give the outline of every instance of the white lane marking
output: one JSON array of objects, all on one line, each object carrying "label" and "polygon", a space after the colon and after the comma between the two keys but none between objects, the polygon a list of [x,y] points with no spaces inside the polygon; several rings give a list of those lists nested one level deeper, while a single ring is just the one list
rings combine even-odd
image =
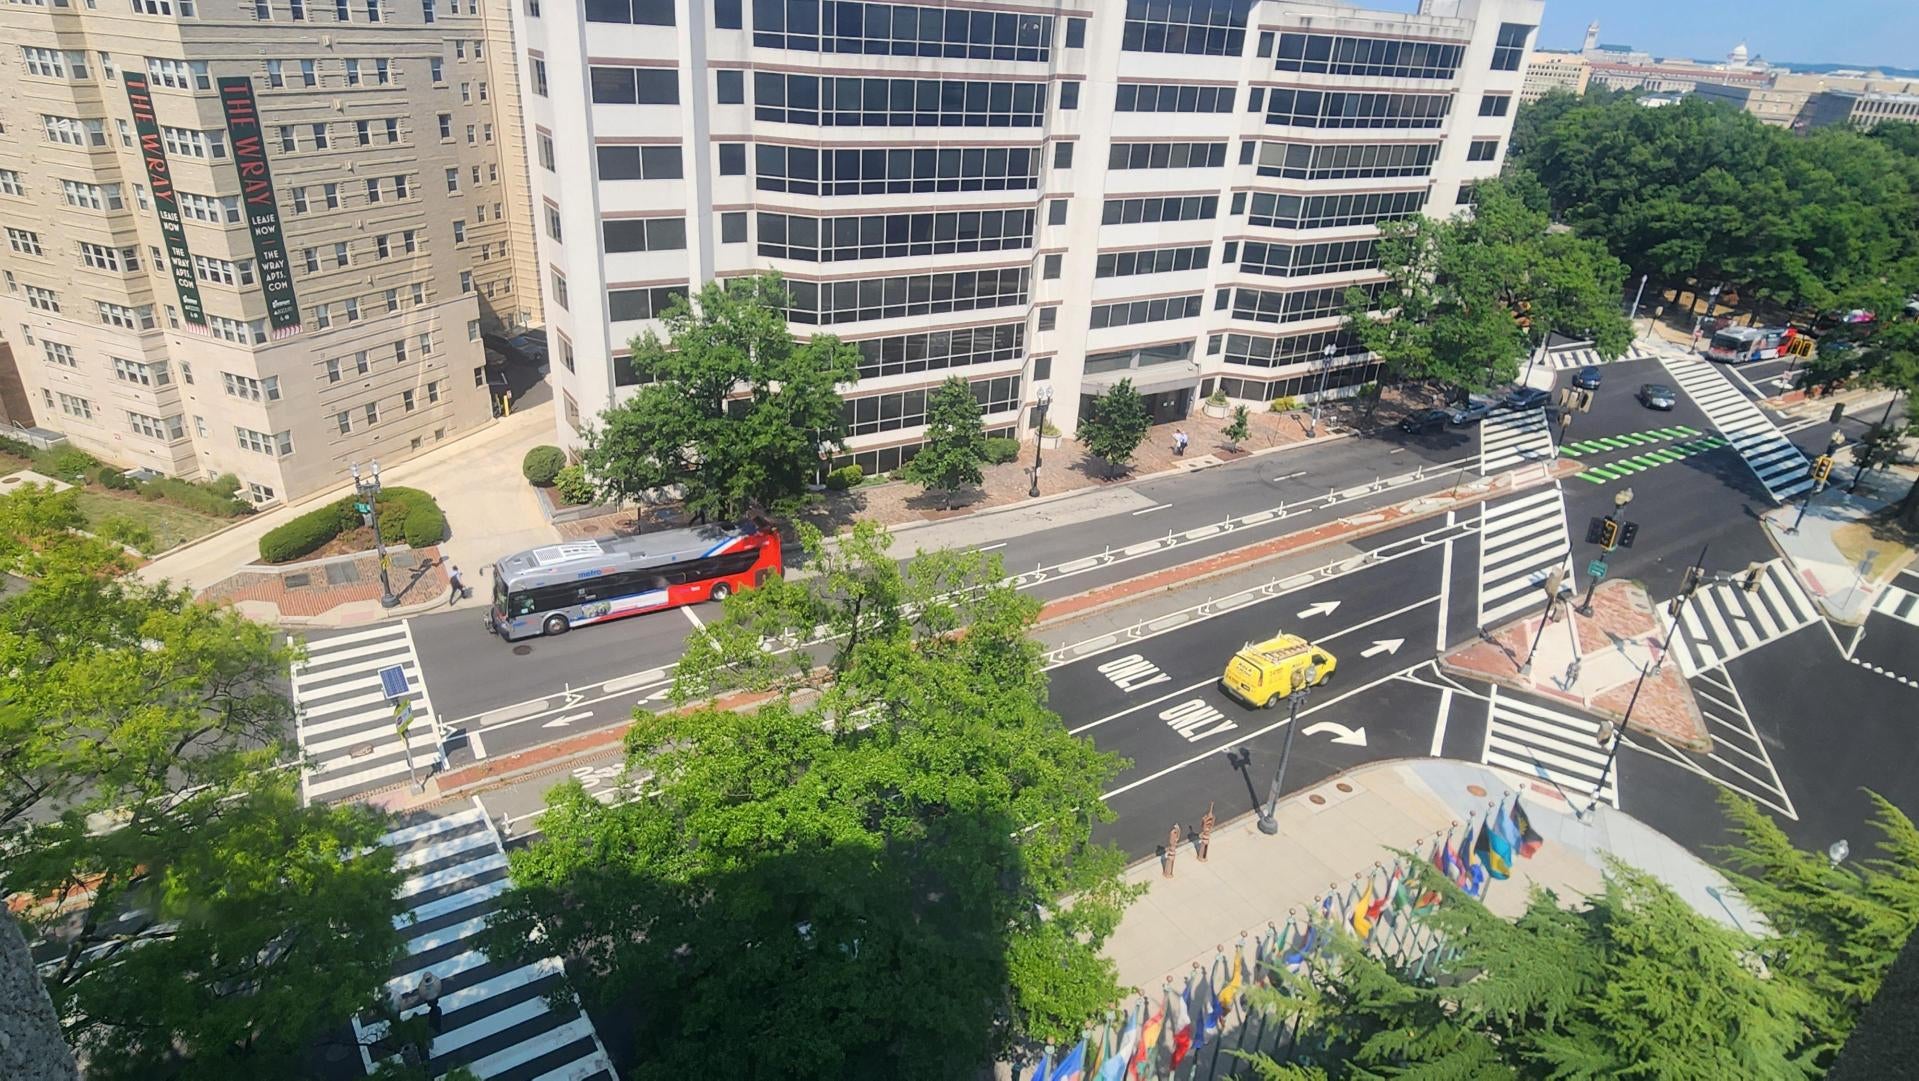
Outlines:
[{"label": "white lane marking", "polygon": [[1295,472],[1276,477],[1270,479],[1270,483],[1278,483],[1307,475],[1308,470],[1300,470]]},{"label": "white lane marking", "polygon": [[703,631],[706,629],[704,623],[695,611],[691,605],[682,605],[679,610],[683,613],[696,630]]},{"label": "white lane marking", "polygon": [[1131,512],[1131,516],[1139,516],[1151,513],[1168,508],[1172,505],[1163,503],[1152,506]]},{"label": "white lane marking", "polygon": [[1430,756],[1437,757],[1441,755],[1449,718],[1449,712],[1454,692],[1449,687],[1442,690],[1433,734],[1429,750]]},{"label": "white lane marking", "polygon": [[1312,640],[1316,643],[1324,643],[1406,613],[1440,599],[1435,595],[1407,605],[1400,608],[1330,634],[1320,636]]},{"label": "white lane marking", "polygon": [[1170,692],[1157,698],[1127,708],[1076,728],[1069,729],[1069,734],[1078,734],[1112,721],[1158,704],[1216,682],[1219,677],[1209,677],[1190,685]]},{"label": "white lane marking", "polygon": [[475,729],[467,733],[468,745],[476,760],[484,759],[488,753],[481,738],[479,731]]},{"label": "white lane marking", "polygon": [[1004,542],[979,547],[973,550],[982,553],[1005,548],[1009,542]]},{"label": "white lane marking", "polygon": [[[1435,649],[1436,654],[1444,654],[1447,642],[1447,631],[1452,571],[1453,538],[1449,536],[1442,546],[1442,561]],[[1456,524],[1457,512],[1449,509],[1446,518],[1446,526],[1450,528]]]}]

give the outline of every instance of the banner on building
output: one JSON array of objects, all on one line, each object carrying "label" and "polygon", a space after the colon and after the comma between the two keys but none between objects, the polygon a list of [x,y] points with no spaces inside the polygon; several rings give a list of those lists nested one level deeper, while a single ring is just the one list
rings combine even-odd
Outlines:
[{"label": "banner on building", "polygon": [[183,317],[188,324],[202,328],[206,327],[206,317],[198,287],[191,255],[179,212],[177,194],[171,181],[170,168],[150,95],[148,81],[144,76],[128,72],[123,79],[150,187]]},{"label": "banner on building", "polygon": [[241,197],[252,242],[272,336],[276,338],[299,332],[301,323],[266,152],[265,142],[250,77],[223,77],[218,83],[233,160],[241,185]]}]

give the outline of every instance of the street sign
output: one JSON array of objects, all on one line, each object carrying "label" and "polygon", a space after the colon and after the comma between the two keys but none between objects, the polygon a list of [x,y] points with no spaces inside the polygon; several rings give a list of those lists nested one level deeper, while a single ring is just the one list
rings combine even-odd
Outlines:
[{"label": "street sign", "polygon": [[409,728],[413,718],[412,702],[409,700],[396,703],[394,711],[395,715],[395,728],[397,734],[404,736]]},{"label": "street sign", "polygon": [[358,513],[364,515],[369,513],[371,508],[366,502],[356,502],[353,505],[353,509]]},{"label": "street sign", "polygon": [[1604,578],[1608,569],[1607,564],[1601,560],[1596,559],[1589,562],[1587,569],[1589,577],[1596,580]]},{"label": "street sign", "polygon": [[392,665],[380,669],[378,674],[384,694],[390,700],[396,700],[406,697],[409,693],[409,684],[403,665]]}]

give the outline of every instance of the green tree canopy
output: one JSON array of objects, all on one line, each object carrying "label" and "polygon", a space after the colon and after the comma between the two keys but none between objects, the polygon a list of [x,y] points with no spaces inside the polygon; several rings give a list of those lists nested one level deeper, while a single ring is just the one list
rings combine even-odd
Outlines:
[{"label": "green tree canopy", "polygon": [[624,500],[649,492],[676,490],[686,511],[697,520],[737,518],[754,505],[774,507],[798,497],[818,467],[822,448],[843,447],[844,429],[837,387],[857,381],[858,349],[825,334],[797,343],[785,324],[790,298],[777,274],[707,283],[691,303],[676,300],[662,318],[669,336],[663,341],[651,331],[630,342],[632,364],[653,379],[625,402],[602,412],[599,423],[587,432],[584,464],[605,498]]},{"label": "green tree canopy", "polygon": [[1117,384],[1095,399],[1091,414],[1080,418],[1077,428],[1077,438],[1088,451],[1105,462],[1110,472],[1117,472],[1129,461],[1151,426],[1143,399],[1134,388],[1130,378],[1122,378]]},{"label": "green tree canopy", "polygon": [[[745,685],[773,688],[773,700],[740,713],[708,707],[639,719],[627,742],[629,776],[644,779],[644,796],[607,807],[574,786],[555,792],[541,821],[542,839],[512,858],[512,883],[489,935],[495,957],[533,949],[576,958],[582,992],[620,1013],[646,1054],[628,1077],[943,1079],[971,1075],[1016,1038],[1064,1039],[1118,995],[1113,968],[1099,954],[1129,894],[1118,879],[1123,857],[1088,840],[1092,823],[1110,818],[1099,796],[1119,765],[1074,736],[1047,707],[1038,647],[1026,636],[1039,605],[1004,584],[997,561],[975,553],[925,553],[903,566],[887,553],[883,532],[863,523],[834,558],[811,533],[806,546],[827,570],[804,583],[777,583],[731,599],[679,668],[682,692]],[[849,633],[832,651],[831,680],[808,676],[804,660],[775,675],[738,652],[762,653],[761,634],[776,642],[810,639],[822,623]],[[544,937],[529,948],[536,921]]]},{"label": "green tree canopy", "polygon": [[950,495],[962,486],[982,484],[986,437],[983,425],[981,408],[970,384],[963,378],[953,375],[928,394],[925,440],[915,455],[900,471],[901,477],[928,490],[939,489]]}]

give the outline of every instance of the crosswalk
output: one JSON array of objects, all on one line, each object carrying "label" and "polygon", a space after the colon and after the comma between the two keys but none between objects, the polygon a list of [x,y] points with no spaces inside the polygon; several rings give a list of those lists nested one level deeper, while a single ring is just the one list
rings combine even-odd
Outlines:
[{"label": "crosswalk", "polygon": [[1513,410],[1502,407],[1486,416],[1480,424],[1482,475],[1488,475],[1520,465],[1550,462],[1555,453],[1548,422],[1543,409]]},{"label": "crosswalk", "polygon": [[1733,680],[1724,668],[1700,675],[1690,684],[1713,747],[1704,753],[1681,749],[1659,737],[1633,732],[1626,736],[1626,746],[1666,761],[1711,782],[1736,791],[1790,819],[1798,819],[1794,805]]},{"label": "crosswalk", "polygon": [[1596,797],[1618,807],[1618,762],[1606,771],[1607,751],[1596,742],[1597,722],[1588,716],[1565,712],[1499,692],[1497,685],[1491,689],[1482,761],[1486,764],[1543,780],[1558,787],[1573,805],[1581,806]]},{"label": "crosswalk", "polygon": [[1716,428],[1730,442],[1773,498],[1781,503],[1813,486],[1804,454],[1766,416],[1711,363],[1691,358],[1665,357],[1661,361],[1677,383],[1706,414]]},{"label": "crosswalk", "polygon": [[[1738,581],[1716,583],[1701,587],[1681,610],[1678,633],[1673,636],[1671,650],[1685,676],[1691,678],[1819,620],[1816,607],[1782,558],[1765,564],[1753,593],[1743,589],[1743,575]],[[1671,630],[1673,620],[1665,604],[1658,611],[1663,630]]]},{"label": "crosswalk", "polygon": [[1538,586],[1554,567],[1568,567],[1571,548],[1562,493],[1557,484],[1503,502],[1481,504],[1478,593],[1478,626],[1484,628],[1533,607],[1543,607],[1544,595]]},{"label": "crosswalk", "polygon": [[1873,603],[1872,611],[1919,627],[1919,595],[1896,586],[1887,585]]},{"label": "crosswalk", "polygon": [[[1574,476],[1578,479],[1589,483],[1604,484],[1653,468],[1719,449],[1728,445],[1725,439],[1715,434],[1686,440],[1594,466]],[[1563,453],[1570,448],[1562,448]]]},{"label": "crosswalk", "polygon": [[[396,1004],[417,989],[428,971],[439,979],[442,1023],[429,1048],[427,1076],[438,1076],[463,1065],[481,1079],[563,1081],[617,1081],[617,1075],[589,1017],[574,1008],[555,1010],[545,997],[566,979],[561,960],[552,956],[519,967],[494,962],[474,942],[507,885],[507,861],[501,839],[478,801],[473,807],[449,814],[424,815],[383,837],[381,843],[395,851],[405,911],[394,919],[406,945],[385,990]],[[353,1022],[367,1072],[402,1050],[386,1039],[386,1022],[358,1016]],[[411,1004],[400,1014],[405,1019],[428,1012],[426,1004]]]},{"label": "crosswalk", "polygon": [[[408,622],[400,621],[307,642],[305,660],[292,665],[291,680],[296,707],[298,743],[305,761],[302,773],[303,798],[307,801],[344,799],[408,779],[408,753],[422,772],[433,764],[439,752],[431,702],[424,682]],[[396,729],[394,703],[384,695],[379,671],[397,665],[404,671],[414,715],[403,742]]]},{"label": "crosswalk", "polygon": [[[1569,370],[1589,366],[1596,366],[1609,363],[1600,357],[1596,349],[1588,347],[1549,349],[1539,363],[1552,370]],[[1658,358],[1661,354],[1647,348],[1636,340],[1624,355],[1614,359],[1618,361],[1626,361]]]}]

